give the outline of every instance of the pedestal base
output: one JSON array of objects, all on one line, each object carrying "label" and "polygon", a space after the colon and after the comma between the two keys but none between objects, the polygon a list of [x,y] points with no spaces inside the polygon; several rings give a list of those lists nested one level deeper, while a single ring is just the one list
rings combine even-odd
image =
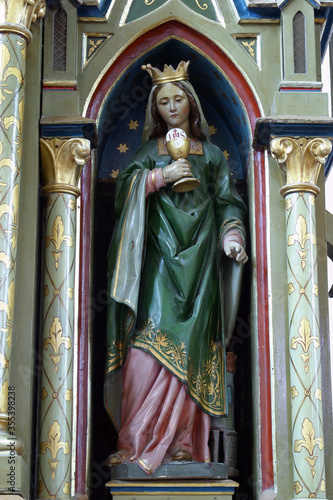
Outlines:
[{"label": "pedestal base", "polygon": [[148,481],[113,481],[106,484],[106,487],[113,500],[171,500],[190,500],[218,500],[232,500],[232,498],[238,483],[230,480],[213,480],[209,481],[203,480],[192,480]]},{"label": "pedestal base", "polygon": [[22,463],[22,457],[18,455],[13,452],[13,454],[0,455],[0,495],[5,494],[12,495],[15,493],[20,494],[22,487],[21,479]]},{"label": "pedestal base", "polygon": [[167,479],[180,480],[205,479],[208,481],[214,479],[228,479],[228,470],[226,465],[222,463],[206,462],[208,463],[196,462],[173,462],[163,463],[158,467],[154,473],[149,475],[143,471],[141,467],[136,462],[131,462],[113,466],[111,468],[111,480],[142,480],[146,481],[155,480],[163,480]]}]

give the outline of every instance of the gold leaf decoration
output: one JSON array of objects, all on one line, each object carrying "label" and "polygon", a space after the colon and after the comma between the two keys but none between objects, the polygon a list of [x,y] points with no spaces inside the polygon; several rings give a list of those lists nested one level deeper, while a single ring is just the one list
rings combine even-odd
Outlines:
[{"label": "gold leaf decoration", "polygon": [[7,204],[4,204],[0,206],[0,217],[1,219],[4,214],[9,214],[12,218],[14,215],[14,213],[12,208]]},{"label": "gold leaf decoration", "polygon": [[50,345],[53,350],[55,354],[50,354],[51,359],[55,365],[55,370],[57,373],[58,369],[57,365],[59,364],[62,355],[59,351],[62,344],[68,351],[71,347],[71,341],[70,337],[62,337],[63,330],[62,325],[58,317],[55,317],[52,322],[49,332],[49,336],[43,340],[43,349],[47,350]]},{"label": "gold leaf decoration", "polygon": [[300,354],[300,356],[302,359],[304,363],[308,363],[312,355],[312,353],[307,353],[309,354]]},{"label": "gold leaf decoration", "polygon": [[318,297],[318,285],[314,284],[312,289],[312,293],[316,296]]},{"label": "gold leaf decoration", "polygon": [[288,294],[291,295],[295,290],[295,289],[292,283],[290,283],[292,282],[288,283]]},{"label": "gold leaf decoration", "polygon": [[67,296],[71,299],[73,299],[74,293],[74,289],[70,287],[68,287],[67,290]]},{"label": "gold leaf decoration", "polygon": [[322,401],[322,390],[318,388],[317,388],[314,394],[314,397],[318,400]]},{"label": "gold leaf decoration", "polygon": [[46,297],[50,292],[50,291],[47,284],[45,284],[44,287],[43,292],[43,296]]},{"label": "gold leaf decoration", "polygon": [[0,395],[0,411],[1,413],[5,413],[7,412],[8,398],[8,379],[7,381],[6,379],[1,388]]},{"label": "gold leaf decoration", "polygon": [[48,460],[52,473],[51,472],[52,479],[55,479],[57,466],[59,462],[57,458],[58,453],[61,449],[65,455],[70,453],[69,443],[67,442],[60,441],[61,437],[61,429],[59,423],[55,420],[51,426],[48,433],[49,441],[41,442],[40,449],[40,454],[45,454],[48,449],[50,451],[52,460]]},{"label": "gold leaf decoration", "polygon": [[7,339],[6,339],[9,350],[11,348],[12,340],[12,329],[8,330],[10,329],[1,329],[1,331],[7,331],[5,332],[9,331],[9,333]]},{"label": "gold leaf decoration", "polygon": [[[3,43],[0,48],[0,52],[1,66],[3,69],[7,66],[10,60],[10,53],[6,45]],[[12,90],[10,90],[9,86],[5,84],[4,85],[5,81],[4,74],[2,74],[1,77],[2,83],[3,81],[0,91],[0,104],[5,100],[7,99],[7,95],[8,95],[12,94]],[[5,73],[4,70],[2,73]]]},{"label": "gold leaf decoration", "polygon": [[321,492],[325,492],[326,490],[326,483],[323,479],[321,482],[320,490]]},{"label": "gold leaf decoration", "polygon": [[2,301],[0,301],[0,311],[4,311],[7,315],[9,321],[13,320],[12,319],[12,313],[14,301],[14,279],[13,279],[10,284],[8,288],[8,303],[6,303]]},{"label": "gold leaf decoration", "polygon": [[18,83],[22,83],[23,80],[21,71],[18,68],[14,67],[10,67],[5,71],[3,79],[6,81],[8,77],[13,76],[18,79]]},{"label": "gold leaf decoration", "polygon": [[59,263],[62,253],[60,250],[62,244],[64,243],[68,247],[73,247],[73,238],[68,235],[64,235],[64,226],[62,218],[58,215],[55,220],[52,229],[52,235],[46,237],[46,247],[49,247],[51,243],[54,245],[55,249],[52,253],[55,259],[55,266],[58,270]]},{"label": "gold leaf decoration", "polygon": [[44,486],[42,480],[39,480],[38,483],[38,493],[42,493],[40,492],[44,491]]},{"label": "gold leaf decoration", "polygon": [[2,44],[1,47],[1,64],[2,68],[5,68],[8,64],[10,60],[11,56],[8,47],[4,44]]},{"label": "gold leaf decoration", "polygon": [[15,172],[16,174],[16,165],[14,161],[10,158],[5,158],[0,161],[0,169],[4,168],[5,167],[9,167],[14,175]]},{"label": "gold leaf decoration", "polygon": [[11,239],[10,240],[11,245],[14,251],[15,247],[16,249],[17,243],[17,237],[15,233],[14,233]]},{"label": "gold leaf decoration", "polygon": [[294,482],[294,490],[296,494],[296,495],[300,493],[303,489],[303,488],[300,483],[301,482],[298,481]]},{"label": "gold leaf decoration", "polygon": [[69,200],[67,205],[70,210],[73,211],[74,211],[76,204],[74,199],[71,199]]},{"label": "gold leaf decoration", "polygon": [[305,365],[304,368],[306,375],[309,371],[309,365]]},{"label": "gold leaf decoration", "polygon": [[291,387],[291,391],[292,399],[293,399],[298,396],[299,393],[298,392],[297,388],[294,386]]},{"label": "gold leaf decoration", "polygon": [[313,451],[317,445],[321,451],[324,447],[323,437],[315,437],[315,433],[314,431],[313,424],[307,417],[303,421],[301,433],[304,439],[295,440],[294,445],[294,450],[296,453],[300,453],[303,446],[306,449],[310,456],[313,456]]},{"label": "gold leaf decoration", "polygon": [[[305,219],[303,215],[299,215],[295,227],[296,232],[292,235],[288,235],[288,246],[292,246],[297,242],[299,243],[300,247],[304,252],[305,249],[305,243],[309,240],[315,246],[316,242],[315,234],[307,232],[307,224]],[[300,255],[303,260],[305,257]]]},{"label": "gold leaf decoration", "polygon": [[8,116],[3,119],[3,122],[6,129],[7,130],[11,127],[9,126],[15,125],[19,131],[20,127],[20,123],[17,117],[16,117],[12,115],[10,116]]},{"label": "gold leaf decoration", "polygon": [[57,270],[59,266],[59,262],[63,252],[61,251],[52,251],[53,256],[55,260],[55,266],[56,270]]},{"label": "gold leaf decoration", "polygon": [[64,396],[64,399],[69,402],[71,401],[72,393],[73,392],[69,389],[67,389]]},{"label": "gold leaf decoration", "polygon": [[44,386],[41,391],[41,399],[43,400],[47,398],[48,394],[47,390],[46,390]]},{"label": "gold leaf decoration", "polygon": [[63,489],[63,493],[67,495],[70,493],[70,482],[65,482],[64,488]]},{"label": "gold leaf decoration", "polygon": [[286,204],[285,202],[286,210],[289,211],[292,207],[293,205],[289,197],[287,200],[286,198]]},{"label": "gold leaf decoration", "polygon": [[314,467],[318,458],[319,457],[315,456],[311,458],[309,457],[305,457],[305,459],[308,463],[310,467]]},{"label": "gold leaf decoration", "polygon": [[56,472],[57,466],[60,461],[61,460],[50,460],[49,458],[48,462],[50,466],[51,472],[51,476],[53,480],[54,480],[56,476]]},{"label": "gold leaf decoration", "polygon": [[315,196],[311,194],[309,194],[308,199],[310,205],[314,206],[315,204]]},{"label": "gold leaf decoration", "polygon": [[311,330],[309,321],[305,317],[300,321],[300,325],[298,330],[299,336],[298,338],[293,337],[291,340],[291,349],[297,349],[298,345],[300,345],[306,354],[309,350],[310,346],[313,342],[314,348],[318,348],[320,344],[318,336],[311,336]]},{"label": "gold leaf decoration", "polygon": [[5,366],[6,368],[7,362],[7,361],[5,357],[1,352],[0,355],[0,365],[4,371]]},{"label": "gold leaf decoration", "polygon": [[8,269],[10,268],[12,264],[10,259],[8,255],[4,252],[0,252],[0,262],[3,262],[5,265],[6,269]]},{"label": "gold leaf decoration", "polygon": [[243,47],[247,47],[248,51],[252,58],[255,58],[255,51],[253,47],[256,43],[256,40],[252,40],[251,42],[244,41],[240,42],[245,46]]},{"label": "gold leaf decoration", "polygon": [[311,468],[311,473],[313,478],[315,476],[316,472],[315,468]]}]

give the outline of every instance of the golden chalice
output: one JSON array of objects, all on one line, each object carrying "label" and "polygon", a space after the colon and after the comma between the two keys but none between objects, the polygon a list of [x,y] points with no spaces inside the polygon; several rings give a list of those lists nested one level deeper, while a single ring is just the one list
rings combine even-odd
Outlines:
[{"label": "golden chalice", "polygon": [[[185,132],[179,129],[172,129],[168,133],[166,137],[167,141],[166,144],[166,148],[169,154],[175,162],[176,161],[182,158],[186,159],[190,152],[191,140],[187,138]],[[173,183],[172,190],[176,192],[187,192],[191,191],[195,189],[200,185],[200,181],[194,177],[184,177]],[[172,139],[168,140],[170,137],[174,137]],[[180,130],[177,134],[176,130]]]}]

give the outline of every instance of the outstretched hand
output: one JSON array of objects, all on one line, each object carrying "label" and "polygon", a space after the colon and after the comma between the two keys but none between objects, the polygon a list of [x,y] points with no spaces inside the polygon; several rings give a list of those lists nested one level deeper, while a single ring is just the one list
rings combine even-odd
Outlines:
[{"label": "outstretched hand", "polygon": [[224,247],[224,251],[227,256],[231,258],[235,258],[237,262],[243,263],[244,264],[248,261],[248,257],[243,247],[238,243],[234,241],[229,241],[231,242],[226,243]]}]

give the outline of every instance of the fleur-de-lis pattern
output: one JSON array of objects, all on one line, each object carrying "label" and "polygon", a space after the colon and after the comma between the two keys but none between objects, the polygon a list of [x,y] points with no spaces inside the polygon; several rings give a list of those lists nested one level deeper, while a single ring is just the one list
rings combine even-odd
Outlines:
[{"label": "fleur-de-lis pattern", "polygon": [[74,290],[76,207],[76,196],[68,193],[49,193],[45,199],[45,217],[46,221],[45,234],[43,287],[43,358],[42,379],[43,395],[41,401],[39,476],[40,485],[39,498],[70,498],[70,474],[72,431],[72,378],[74,323],[74,313],[73,298]]},{"label": "fleur-de-lis pattern", "polygon": [[319,328],[319,318],[317,254],[314,195],[304,191],[286,194],[287,248],[287,275],[288,305],[291,378],[291,395],[294,462],[294,484],[295,498],[326,498],[322,406],[320,341]]},{"label": "fleur-de-lis pattern", "polygon": [[8,405],[7,389],[9,382],[9,371],[11,355],[15,284],[15,268],[17,248],[17,237],[19,200],[23,117],[24,103],[24,89],[26,41],[17,34],[0,32],[0,127],[1,131],[0,150],[0,349],[1,359],[6,361],[0,363],[0,412],[6,413]]}]

